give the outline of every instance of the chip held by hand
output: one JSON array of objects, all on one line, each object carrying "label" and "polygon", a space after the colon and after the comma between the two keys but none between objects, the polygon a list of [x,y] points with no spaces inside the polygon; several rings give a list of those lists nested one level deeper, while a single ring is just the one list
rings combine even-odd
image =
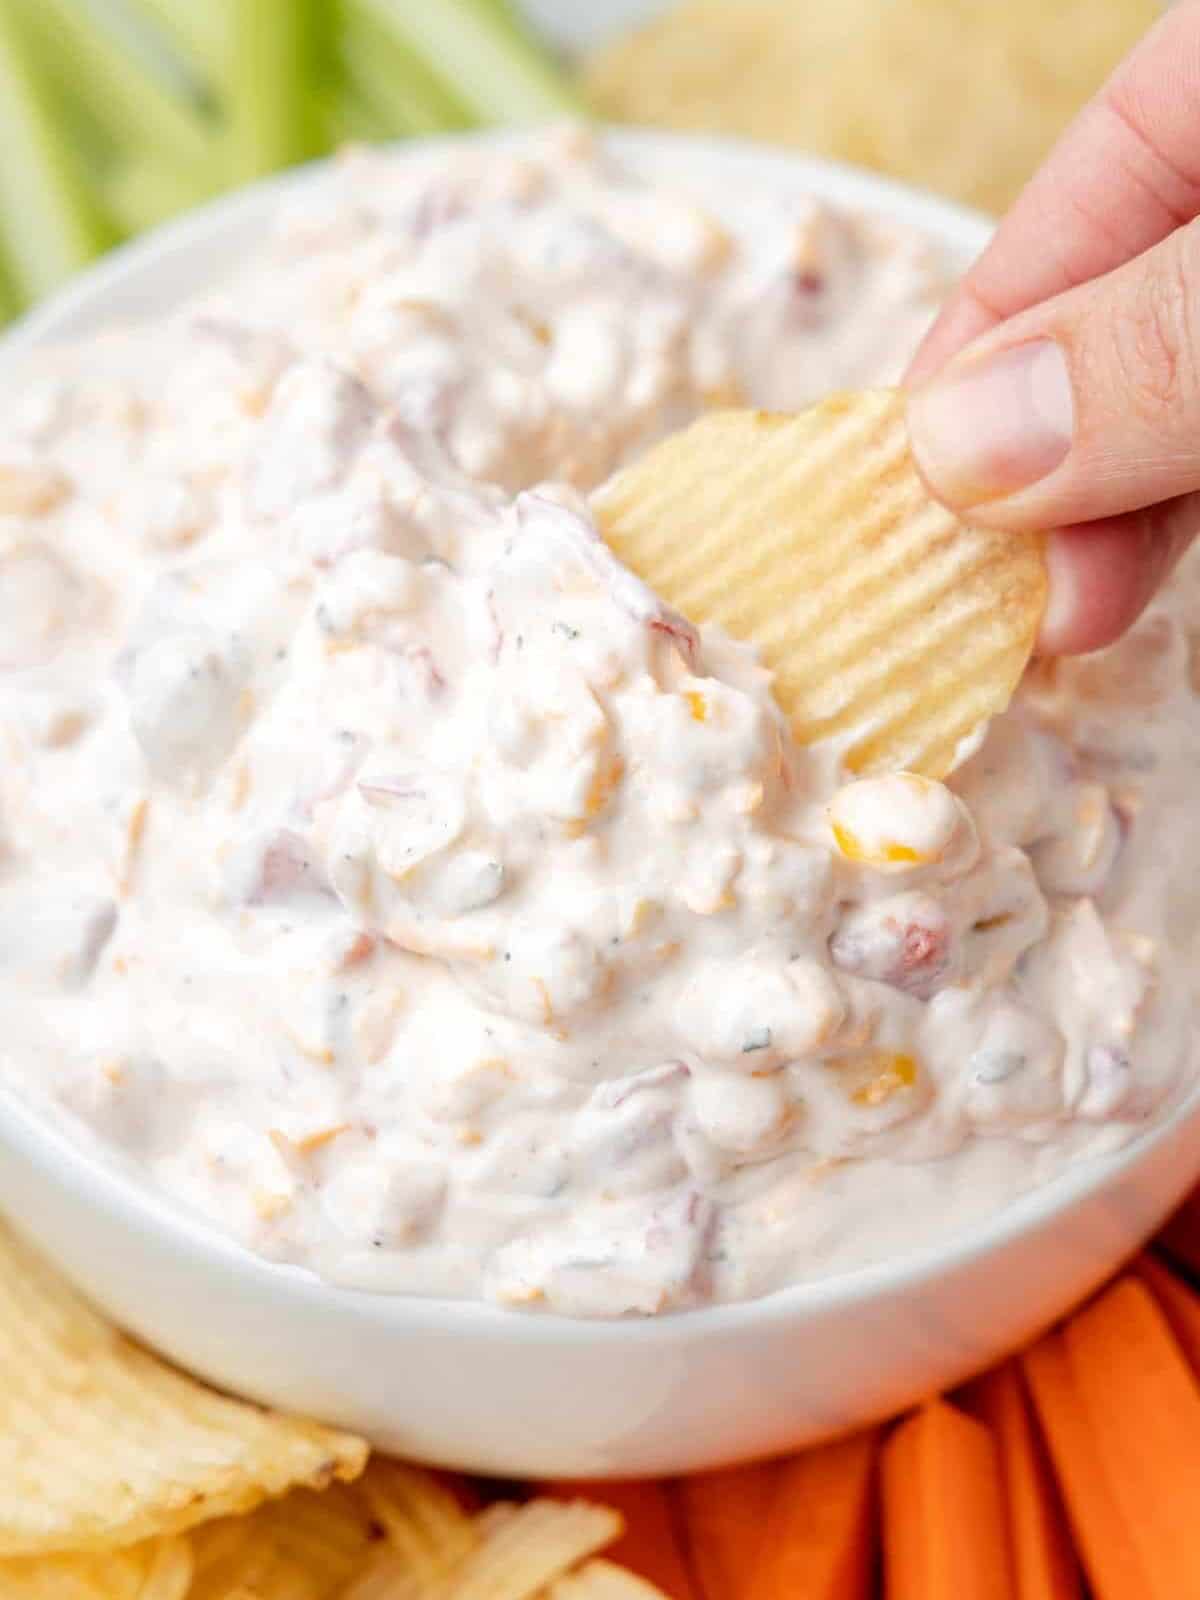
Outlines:
[{"label": "chip held by hand", "polygon": [[718,624],[734,637],[757,645],[798,743],[835,742],[847,773],[866,775],[901,769],[940,779],[970,754],[988,720],[1007,706],[1032,653],[1046,598],[1047,581],[1042,538],[966,525],[929,495],[909,451],[904,398],[898,390],[878,389],[835,395],[796,416],[741,410],[713,412],[652,448],[598,491],[594,503],[606,540],[620,559],[692,622]]}]

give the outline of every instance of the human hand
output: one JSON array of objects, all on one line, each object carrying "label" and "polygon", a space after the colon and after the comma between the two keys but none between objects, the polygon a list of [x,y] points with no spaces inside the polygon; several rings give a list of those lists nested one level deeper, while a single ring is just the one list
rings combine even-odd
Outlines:
[{"label": "human hand", "polygon": [[1018,530],[1049,528],[1050,593],[1039,646],[1049,654],[1088,651],[1109,643],[1132,623],[1200,528],[1200,0],[1186,0],[1157,24],[1072,125],[1016,203],[923,342],[908,374],[910,434],[917,463],[936,495],[973,522]]}]

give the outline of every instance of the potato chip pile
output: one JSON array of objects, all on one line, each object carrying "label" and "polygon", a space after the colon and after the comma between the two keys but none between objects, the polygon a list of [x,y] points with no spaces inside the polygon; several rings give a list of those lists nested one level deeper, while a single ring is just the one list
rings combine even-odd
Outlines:
[{"label": "potato chip pile", "polygon": [[1065,126],[1162,10],[1157,0],[708,0],[691,0],[597,54],[585,67],[582,86],[594,109],[609,120],[754,137],[869,167],[996,213],[1006,209]]},{"label": "potato chip pile", "polygon": [[0,1597],[4,1600],[336,1600],[558,1600],[646,1600],[650,1586],[591,1557],[622,1531],[618,1512],[570,1498],[494,1504],[479,1512],[468,1489],[419,1469],[369,1456],[362,1439],[225,1397],[170,1367],[115,1330],[26,1246],[0,1228]]},{"label": "potato chip pile", "polygon": [[10,1234],[0,1232],[0,1482],[8,1492],[0,1501],[0,1558],[42,1552],[94,1550],[177,1533],[206,1518],[249,1510],[264,1499],[300,1484],[315,1488],[360,1474],[367,1455],[362,1441],[304,1421],[275,1416],[221,1396],[166,1366],[117,1332]]}]

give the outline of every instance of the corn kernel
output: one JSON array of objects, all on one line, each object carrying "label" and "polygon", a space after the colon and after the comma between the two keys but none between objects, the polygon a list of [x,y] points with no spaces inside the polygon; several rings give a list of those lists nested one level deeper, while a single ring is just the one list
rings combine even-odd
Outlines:
[{"label": "corn kernel", "polygon": [[843,856],[852,862],[877,865],[906,863],[921,864],[934,859],[908,846],[892,840],[879,841],[868,850],[850,829],[835,822],[831,825],[835,840]]},{"label": "corn kernel", "polygon": [[255,1212],[259,1219],[265,1222],[274,1221],[290,1209],[293,1203],[291,1195],[278,1190],[272,1190],[259,1187],[252,1191],[252,1201]]},{"label": "corn kernel", "polygon": [[281,1023],[282,1031],[296,1050],[316,1065],[328,1067],[334,1065],[336,1060],[335,1053],[328,1045],[315,1041],[287,1023]]},{"label": "corn kernel", "polygon": [[728,888],[714,889],[685,888],[680,893],[680,898],[684,905],[697,916],[710,916],[736,906],[736,898]]},{"label": "corn kernel", "polygon": [[661,910],[660,903],[652,899],[638,898],[630,909],[622,931],[625,938],[635,937],[646,929],[658,916]]},{"label": "corn kernel", "polygon": [[909,1054],[894,1052],[876,1052],[849,1062],[857,1078],[862,1080],[849,1096],[856,1106],[875,1107],[885,1103],[897,1093],[914,1087],[918,1076],[918,1064],[916,1058]]},{"label": "corn kernel", "polygon": [[586,815],[592,819],[601,812],[608,803],[624,776],[624,761],[618,756],[614,756],[606,763],[600,765],[589,787],[585,802]]},{"label": "corn kernel", "polygon": [[847,783],[834,795],[829,808],[829,824],[835,844],[845,860],[884,870],[901,870],[913,866],[942,861],[951,853],[969,856],[975,836],[965,809],[950,790],[942,784],[911,773],[899,772]]},{"label": "corn kernel", "polygon": [[306,1155],[313,1153],[332,1141],[349,1129],[349,1123],[340,1122],[319,1127],[302,1134],[293,1136],[278,1129],[271,1129],[269,1136],[281,1154],[295,1153]]}]

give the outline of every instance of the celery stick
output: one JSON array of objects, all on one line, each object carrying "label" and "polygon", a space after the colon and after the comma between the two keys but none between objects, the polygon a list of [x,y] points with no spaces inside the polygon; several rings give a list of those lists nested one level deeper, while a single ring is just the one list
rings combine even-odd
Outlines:
[{"label": "celery stick", "polygon": [[500,17],[480,0],[356,0],[357,6],[411,47],[435,73],[454,85],[459,96],[480,121],[523,122],[581,110],[581,102],[563,74],[528,35]]},{"label": "celery stick", "polygon": [[15,285],[7,261],[0,251],[0,328],[15,317],[20,309],[20,303]]},{"label": "celery stick", "polygon": [[13,286],[21,300],[31,300],[53,288],[96,254],[108,241],[66,138],[55,101],[37,70],[29,38],[11,7],[0,3],[0,204],[0,244],[11,269]]},{"label": "celery stick", "polygon": [[347,85],[370,111],[382,128],[381,138],[436,134],[461,125],[460,114],[453,110],[448,112],[438,91],[426,93],[427,85],[419,74],[401,77],[395,70],[395,63],[386,50],[380,50],[366,29],[346,28],[338,45]]},{"label": "celery stick", "polygon": [[128,0],[129,4],[152,24],[157,25],[197,74],[218,90],[223,80],[228,59],[227,26],[228,19],[225,6],[210,0]]},{"label": "celery stick", "polygon": [[499,20],[511,29],[526,33],[527,28],[516,9],[512,0],[471,0],[480,10],[489,14],[495,19]]},{"label": "celery stick", "polygon": [[89,12],[94,26],[103,30],[113,42],[140,63],[147,75],[187,106],[199,106],[204,102],[206,85],[202,74],[188,54],[178,49],[160,27],[147,26],[131,0],[75,0],[76,5]]},{"label": "celery stick", "polygon": [[325,123],[331,143],[335,146],[348,143],[367,144],[385,142],[397,136],[397,132],[351,84],[338,89],[327,90],[323,96]]},{"label": "celery stick", "polygon": [[228,114],[229,118],[232,176],[239,181],[260,176],[303,160],[315,152],[314,120],[310,89],[314,79],[313,42],[316,15],[310,0],[234,0],[231,13]]},{"label": "celery stick", "polygon": [[[476,120],[450,83],[440,80],[416,51],[405,34],[394,25],[389,6],[372,4],[372,0],[342,0],[342,24],[338,47],[346,71],[396,133],[444,132],[469,127]],[[359,75],[369,73],[369,86],[358,83]]]},{"label": "celery stick", "polygon": [[116,165],[104,176],[99,190],[106,211],[123,233],[137,234],[155,226],[211,197],[215,190],[212,185],[205,185],[148,155],[133,157]]},{"label": "celery stick", "polygon": [[66,93],[83,101],[92,115],[122,144],[153,148],[161,159],[188,166],[201,174],[212,170],[220,155],[215,129],[192,99],[165,74],[159,74],[104,17],[95,0],[0,0],[7,9],[19,9],[40,49],[45,69],[55,75]]}]

